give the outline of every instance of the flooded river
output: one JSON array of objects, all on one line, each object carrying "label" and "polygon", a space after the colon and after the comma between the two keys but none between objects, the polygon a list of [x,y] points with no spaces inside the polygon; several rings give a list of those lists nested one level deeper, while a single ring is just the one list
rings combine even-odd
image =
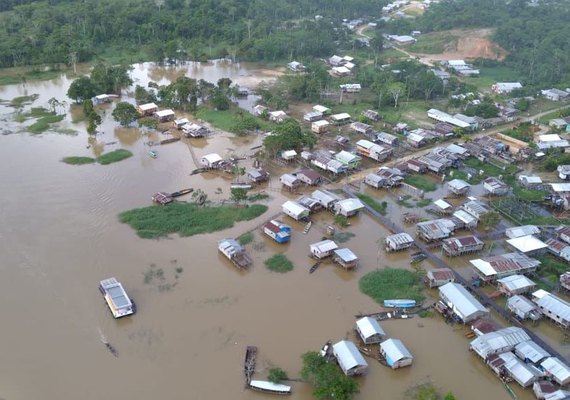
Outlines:
[{"label": "flooded river", "polygon": [[[346,243],[362,260],[357,272],[345,272],[326,264],[309,276],[308,244],[320,240],[333,216],[321,212],[308,235],[302,235],[303,225],[294,223],[293,243],[280,247],[257,233],[249,249],[255,264],[249,272],[239,272],[217,253],[216,240],[236,236],[255,228],[270,216],[279,212],[282,201],[296,196],[278,191],[277,170],[267,188],[269,211],[257,220],[239,224],[225,232],[182,238],[140,240],[129,226],[118,223],[117,214],[128,209],[150,205],[152,193],[191,187],[204,189],[212,200],[228,197],[230,178],[214,174],[188,175],[195,168],[187,142],[158,147],[159,158],[148,158],[146,142],[155,138],[135,129],[118,129],[110,117],[112,105],[106,106],[100,136],[89,139],[82,122],[73,123],[70,116],[60,125],[77,134],[45,133],[36,137],[25,132],[24,125],[12,121],[14,109],[0,105],[4,128],[18,133],[0,137],[0,190],[3,196],[0,208],[0,310],[4,320],[0,348],[0,398],[10,400],[118,399],[260,399],[265,396],[244,390],[242,366],[246,345],[258,345],[260,352],[255,378],[264,379],[270,366],[279,366],[298,379],[302,352],[319,349],[326,341],[353,337],[354,314],[378,311],[376,303],[358,291],[358,279],[368,271],[387,266],[409,267],[409,254],[385,255],[378,245],[388,232],[364,215],[354,218],[346,231],[355,235]],[[459,399],[510,399],[502,385],[469,350],[464,327],[446,325],[439,316],[383,322],[387,335],[402,339],[415,357],[413,367],[392,371],[370,359],[370,374],[360,379],[361,392],[356,399],[405,399],[409,387],[430,381],[444,392],[451,389]],[[119,278],[140,309],[134,317],[114,321],[97,289],[99,280],[112,276]],[[23,95],[39,94],[32,106],[47,106],[48,98],[64,99],[70,80],[64,76],[52,81],[0,87],[0,98],[7,100]],[[195,154],[249,154],[262,138],[234,138],[231,134],[218,133],[191,145]],[[204,67],[194,66],[186,71],[190,76],[214,80],[228,75],[247,86],[275,75],[260,68],[244,66],[237,68],[212,65]],[[92,156],[117,148],[131,149],[135,157],[110,165],[68,166],[60,158],[73,155]],[[147,64],[134,66],[133,76],[140,85],[150,79],[165,83],[181,71]],[[275,252],[283,252],[295,263],[295,270],[284,275],[268,272],[262,262]],[[295,381],[293,399],[312,399],[311,387]],[[117,359],[107,351],[101,340],[108,340],[118,351]],[[530,391],[522,392],[513,384],[521,399],[531,399]],[[214,194],[221,187],[222,195]]]}]

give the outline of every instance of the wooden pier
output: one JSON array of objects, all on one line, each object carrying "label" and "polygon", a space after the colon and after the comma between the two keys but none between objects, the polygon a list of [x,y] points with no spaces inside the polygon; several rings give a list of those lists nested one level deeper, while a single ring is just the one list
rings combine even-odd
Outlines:
[{"label": "wooden pier", "polygon": [[257,350],[257,346],[247,346],[246,351],[244,363],[244,372],[246,383],[246,388],[250,384],[252,376],[255,371],[256,364]]}]

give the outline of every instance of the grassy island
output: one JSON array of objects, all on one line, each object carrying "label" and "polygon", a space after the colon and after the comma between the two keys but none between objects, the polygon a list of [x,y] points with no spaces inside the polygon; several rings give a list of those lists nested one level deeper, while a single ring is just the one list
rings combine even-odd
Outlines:
[{"label": "grassy island", "polygon": [[360,291],[371,297],[376,301],[380,303],[387,299],[412,299],[418,301],[423,300],[421,280],[417,274],[411,271],[403,269],[391,268],[388,267],[383,269],[378,269],[368,273],[360,279],[359,283]]},{"label": "grassy island", "polygon": [[193,203],[181,203],[175,202],[164,206],[152,206],[130,210],[119,214],[119,218],[122,223],[126,223],[136,230],[138,236],[142,238],[154,238],[165,237],[170,234],[176,233],[182,236],[192,236],[197,234],[214,232],[230,228],[237,222],[251,220],[261,215],[268,210],[268,206],[256,204],[247,207],[225,206],[200,206]]},{"label": "grassy island", "polygon": [[128,150],[122,149],[118,149],[97,157],[97,162],[103,165],[107,165],[113,163],[118,162],[131,157],[134,154]]},{"label": "grassy island", "polygon": [[280,253],[274,255],[265,261],[265,264],[268,269],[274,272],[284,273],[291,271],[294,267],[293,263],[285,256]]}]

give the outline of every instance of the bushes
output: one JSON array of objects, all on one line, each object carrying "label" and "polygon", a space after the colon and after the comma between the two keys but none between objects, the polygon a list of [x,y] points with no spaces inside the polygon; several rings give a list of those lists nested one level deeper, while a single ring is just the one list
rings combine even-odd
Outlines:
[{"label": "bushes", "polygon": [[362,193],[357,193],[356,196],[364,203],[380,214],[382,215],[386,215],[387,211],[386,212],[388,204],[384,201],[380,203],[370,196]]},{"label": "bushes", "polygon": [[131,157],[133,153],[127,150],[123,149],[118,149],[102,155],[97,158],[97,162],[103,165],[107,165],[113,163],[118,162]]},{"label": "bushes", "polygon": [[412,299],[418,301],[423,300],[422,288],[419,276],[413,272],[407,270],[391,268],[387,268],[370,272],[362,277],[359,282],[360,291],[371,297],[376,301],[380,303],[387,299]]},{"label": "bushes", "polygon": [[89,157],[73,156],[69,156],[71,157],[66,157],[62,159],[62,162],[72,165],[82,165],[95,163],[97,161],[93,158]]},{"label": "bushes", "polygon": [[284,273],[291,271],[294,267],[293,263],[282,254],[278,253],[266,260],[265,264],[268,269],[274,272]]}]

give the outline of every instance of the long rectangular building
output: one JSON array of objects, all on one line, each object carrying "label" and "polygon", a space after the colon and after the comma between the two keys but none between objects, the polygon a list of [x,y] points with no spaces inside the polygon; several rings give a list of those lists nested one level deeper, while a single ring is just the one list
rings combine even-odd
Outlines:
[{"label": "long rectangular building", "polygon": [[525,274],[535,272],[541,263],[535,259],[518,252],[514,252],[501,255],[493,256],[472,260],[470,262],[479,278],[485,282],[491,282],[504,277],[517,274]]},{"label": "long rectangular building", "polygon": [[466,323],[489,314],[489,310],[485,308],[482,304],[461,285],[457,283],[451,282],[444,285],[439,288],[439,294],[442,301],[463,323]]}]

